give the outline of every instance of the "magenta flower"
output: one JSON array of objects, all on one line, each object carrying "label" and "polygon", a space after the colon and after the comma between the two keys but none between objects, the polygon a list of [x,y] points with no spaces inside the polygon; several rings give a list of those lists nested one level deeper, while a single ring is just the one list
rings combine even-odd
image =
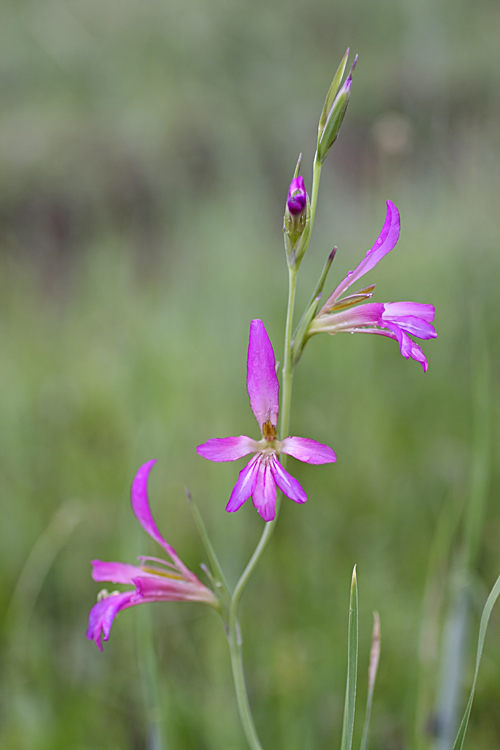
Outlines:
[{"label": "magenta flower", "polygon": [[307,201],[307,194],[305,188],[303,177],[299,175],[298,177],[293,178],[289,187],[287,202],[289,212],[293,215],[301,214],[306,207]]},{"label": "magenta flower", "polygon": [[218,599],[184,564],[171,546],[163,538],[157,529],[149,507],[147,488],[149,474],[156,461],[152,460],[142,466],[134,479],[131,490],[131,500],[133,512],[143,528],[169,555],[171,562],[152,557],[139,556],[140,565],[92,560],[92,576],[95,581],[108,581],[118,584],[132,584],[136,589],[123,592],[114,592],[110,594],[105,590],[100,593],[98,601],[90,611],[87,638],[94,641],[102,652],[101,636],[107,642],[114,617],[122,610],[138,604],[161,601],[201,601],[218,609]]},{"label": "magenta flower", "polygon": [[275,518],[276,486],[289,498],[299,503],[306,502],[307,496],[298,482],[284,470],[278,459],[280,453],[288,454],[301,461],[313,464],[336,462],[336,456],[332,449],[311,439],[288,437],[281,441],[277,440],[277,427],[279,407],[279,386],[276,374],[275,358],[272,346],[262,321],[258,319],[251,321],[247,363],[247,387],[251,408],[261,430],[262,439],[257,441],[245,436],[211,439],[197,447],[197,454],[209,460],[218,462],[235,460],[252,453],[257,453],[240,473],[226,508],[230,512],[236,512],[251,495],[256,510],[266,522]]},{"label": "magenta flower", "polygon": [[431,323],[434,319],[435,311],[433,305],[410,302],[384,303],[369,303],[356,307],[359,303],[371,298],[375,285],[368,286],[353,294],[342,297],[346,290],[355,282],[374,267],[397,243],[400,232],[400,221],[398,209],[391,201],[387,201],[387,215],[382,231],[374,246],[368,251],[365,258],[354,271],[350,271],[344,279],[337,287],[311,323],[308,332],[309,337],[323,331],[333,335],[341,331],[355,333],[373,333],[389,337],[398,341],[401,353],[405,358],[411,358],[421,363],[425,372],[428,367],[427,359],[419,345],[411,339],[410,335],[423,339],[435,338],[437,334]]}]

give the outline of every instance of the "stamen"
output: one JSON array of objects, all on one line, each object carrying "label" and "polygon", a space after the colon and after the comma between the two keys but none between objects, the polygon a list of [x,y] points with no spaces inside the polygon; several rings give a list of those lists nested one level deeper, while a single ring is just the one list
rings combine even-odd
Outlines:
[{"label": "stamen", "polygon": [[263,438],[267,441],[275,441],[277,437],[277,432],[275,426],[268,420],[262,425],[262,430]]}]

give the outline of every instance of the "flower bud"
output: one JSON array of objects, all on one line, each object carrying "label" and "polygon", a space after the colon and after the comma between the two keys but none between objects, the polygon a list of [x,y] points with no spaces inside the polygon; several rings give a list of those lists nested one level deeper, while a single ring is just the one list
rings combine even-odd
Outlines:
[{"label": "flower bud", "polygon": [[289,188],[284,218],[284,224],[283,228],[285,237],[285,246],[287,254],[288,263],[294,267],[298,267],[306,249],[310,231],[310,205],[309,198],[305,189],[303,177],[298,174],[298,168]]},{"label": "flower bud", "polygon": [[291,215],[295,216],[303,212],[307,203],[307,194],[306,192],[303,178],[299,175],[293,179],[290,185],[288,193],[287,206]]},{"label": "flower bud", "polygon": [[[352,74],[356,65],[358,57],[356,55],[351,69],[343,85],[338,92],[334,99],[328,112],[323,111],[319,129],[316,160],[321,164],[323,163],[338,135],[346,112],[350,97],[350,91],[352,83]],[[341,69],[340,67],[334,80],[336,83],[337,75]]]}]

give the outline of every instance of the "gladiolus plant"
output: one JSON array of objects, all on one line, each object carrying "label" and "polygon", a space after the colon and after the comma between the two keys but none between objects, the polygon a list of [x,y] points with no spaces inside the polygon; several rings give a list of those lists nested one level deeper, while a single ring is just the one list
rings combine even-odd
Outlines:
[{"label": "gladiolus plant", "polygon": [[[334,464],[337,456],[330,447],[312,439],[289,435],[294,369],[302,359],[308,342],[320,333],[369,333],[392,339],[398,343],[402,356],[420,363],[425,373],[428,368],[427,352],[432,356],[430,340],[437,336],[433,323],[435,312],[433,304],[411,301],[373,302],[374,283],[360,288],[358,284],[396,245],[400,236],[400,215],[394,203],[387,199],[385,220],[379,237],[356,268],[339,281],[328,297],[323,293],[337,248],[331,252],[299,321],[294,328],[297,279],[301,262],[309,246],[313,228],[322,166],[338,138],[350,98],[357,56],[343,84],[349,49],[333,78],[320,118],[310,197],[301,170],[300,156],[286,195],[283,228],[289,287],[285,326],[285,341],[280,384],[273,347],[263,320],[257,319],[250,321],[246,383],[251,409],[257,422],[260,436],[212,437],[196,448],[199,456],[213,462],[237,461],[251,454],[251,458],[234,479],[234,488],[225,502],[227,512],[236,512],[250,498],[264,523],[261,537],[234,589],[229,588],[216,553],[197,508],[191,500],[193,514],[207,554],[208,564],[203,566],[205,577],[203,582],[190,570],[158,530],[150,510],[147,489],[149,475],[155,461],[150,461],[139,469],[131,488],[132,510],[146,533],[156,541],[168,558],[140,557],[139,564],[92,561],[92,576],[95,581],[124,585],[128,588],[110,593],[104,589],[90,612],[87,635],[102,651],[102,640],[107,641],[114,618],[123,610],[154,602],[187,601],[209,605],[221,618],[229,647],[237,701],[244,732],[251,750],[263,750],[252,716],[245,685],[242,654],[243,632],[238,620],[239,605],[244,589],[272,536],[279,518],[281,499],[283,495],[296,503],[293,512],[304,513],[301,507],[308,499],[305,490],[288,470],[287,456],[311,464]],[[357,642],[357,579],[355,570],[352,579],[349,614],[348,671],[341,749],[350,750],[353,734],[356,688]],[[369,672],[368,702],[361,750],[366,750],[372,698],[380,650],[380,623],[376,616]],[[488,600],[483,617],[473,690],[454,748],[460,750],[467,727],[485,630],[492,607],[500,591],[499,578]],[[325,468],[327,482],[335,483],[335,466]],[[414,339],[425,340],[425,352]],[[380,214],[382,219],[385,204],[381,201]]]}]

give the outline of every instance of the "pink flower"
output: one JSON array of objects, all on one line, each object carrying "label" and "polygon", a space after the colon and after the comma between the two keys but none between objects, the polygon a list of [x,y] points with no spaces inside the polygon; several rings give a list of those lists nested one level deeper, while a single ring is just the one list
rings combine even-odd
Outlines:
[{"label": "pink flower", "polygon": [[346,290],[355,282],[374,267],[398,242],[400,231],[400,221],[398,209],[391,201],[387,201],[387,215],[382,231],[374,246],[368,251],[365,258],[354,271],[350,271],[345,278],[337,287],[311,323],[308,332],[309,337],[323,331],[333,335],[341,331],[355,333],[373,333],[389,337],[398,341],[401,353],[406,359],[410,357],[422,364],[424,371],[428,368],[427,360],[420,346],[411,339],[409,334],[421,339],[435,338],[437,334],[431,323],[434,319],[435,310],[432,305],[412,302],[384,303],[369,303],[356,307],[359,303],[371,298],[375,285],[368,286],[353,294],[342,297]]},{"label": "pink flower", "polygon": [[110,594],[105,590],[99,594],[98,601],[90,611],[87,637],[94,641],[102,652],[101,635],[107,642],[112,623],[117,613],[124,609],[138,604],[159,601],[201,601],[218,609],[218,599],[184,564],[173,549],[163,538],[158,531],[150,510],[147,493],[147,485],[149,474],[156,461],[152,460],[142,466],[134,479],[131,490],[131,500],[133,512],[143,528],[169,555],[171,562],[151,557],[139,557],[140,565],[92,560],[92,576],[95,581],[110,581],[117,584],[132,584],[136,589],[123,592],[114,592]]},{"label": "pink flower", "polygon": [[258,319],[251,321],[247,363],[247,387],[251,408],[261,430],[262,439],[257,441],[245,436],[211,439],[197,448],[197,453],[206,459],[218,462],[235,460],[251,453],[257,453],[240,473],[226,508],[230,512],[236,512],[251,495],[256,509],[266,522],[275,518],[276,486],[289,498],[299,503],[306,502],[307,496],[298,482],[284,470],[278,459],[279,453],[286,453],[304,462],[315,464],[336,462],[336,456],[332,449],[311,439],[288,437],[281,441],[277,440],[277,427],[279,407],[279,389],[273,349],[262,321]]}]

